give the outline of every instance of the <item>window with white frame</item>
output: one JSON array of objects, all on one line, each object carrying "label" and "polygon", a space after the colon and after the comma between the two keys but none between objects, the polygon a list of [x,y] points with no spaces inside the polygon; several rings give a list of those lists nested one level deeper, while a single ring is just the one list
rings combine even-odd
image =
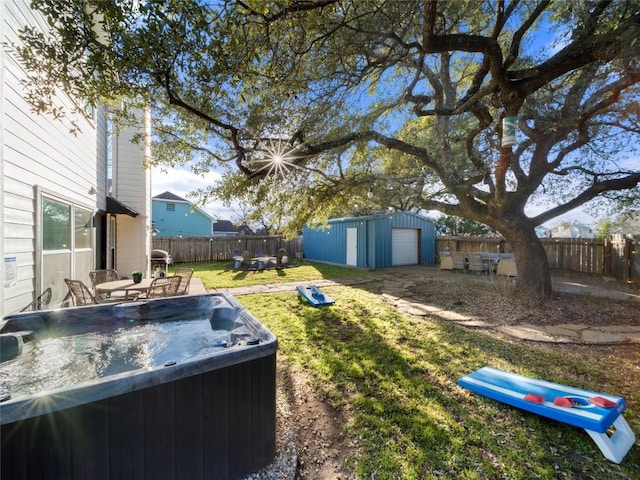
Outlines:
[{"label": "window with white frame", "polygon": [[40,269],[41,292],[48,288],[52,288],[52,303],[61,302],[68,292],[63,278],[79,279],[87,283],[89,279],[89,273],[93,267],[93,212],[89,209],[69,201],[46,194],[42,194],[40,211],[41,251]]}]

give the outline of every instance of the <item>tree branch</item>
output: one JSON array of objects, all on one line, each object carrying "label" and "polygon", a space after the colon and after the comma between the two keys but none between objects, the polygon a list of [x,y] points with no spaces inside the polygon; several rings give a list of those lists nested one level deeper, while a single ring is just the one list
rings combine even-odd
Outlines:
[{"label": "tree branch", "polygon": [[[534,92],[545,85],[569,72],[594,62],[605,62],[618,58],[623,50],[630,46],[624,39],[624,34],[628,32],[635,33],[640,26],[640,11],[623,23],[616,29],[602,35],[585,37],[576,40],[545,62],[535,67],[517,71],[509,71],[506,77],[520,90],[529,94]],[[634,50],[640,49],[640,45],[635,45]]]},{"label": "tree branch", "polygon": [[633,189],[640,184],[640,173],[633,173],[625,177],[616,179],[611,179],[596,183],[568,202],[546,211],[531,219],[535,225],[539,225],[558,216],[568,212],[583,205],[603,193],[609,191],[616,191]]},{"label": "tree branch", "polygon": [[306,0],[296,0],[286,3],[286,6],[280,10],[271,14],[261,13],[252,8],[245,2],[241,0],[237,0],[237,3],[248,12],[253,15],[263,18],[265,22],[270,23],[285,17],[289,14],[319,9],[321,10],[327,6],[338,3],[338,0],[316,0],[312,1]]}]

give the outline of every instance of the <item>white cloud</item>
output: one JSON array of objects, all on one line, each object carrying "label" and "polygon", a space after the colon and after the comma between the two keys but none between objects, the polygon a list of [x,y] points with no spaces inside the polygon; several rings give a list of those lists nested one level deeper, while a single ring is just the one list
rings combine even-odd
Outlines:
[{"label": "white cloud", "polygon": [[[179,168],[166,167],[154,167],[151,174],[152,178],[152,196],[158,195],[167,191],[186,199],[190,201],[194,201],[187,195],[201,188],[206,188],[220,180],[220,173],[212,171],[204,175],[197,175],[191,171],[188,167]],[[200,207],[213,217],[230,220],[235,214],[229,209],[223,206],[220,202],[214,201]]]}]

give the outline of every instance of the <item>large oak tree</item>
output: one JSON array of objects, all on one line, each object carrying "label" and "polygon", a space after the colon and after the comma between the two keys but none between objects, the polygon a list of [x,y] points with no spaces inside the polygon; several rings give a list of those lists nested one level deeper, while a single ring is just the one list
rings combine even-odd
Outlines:
[{"label": "large oak tree", "polygon": [[[172,0],[149,2],[36,0],[32,4],[46,15],[52,29],[48,36],[26,28],[21,34],[26,46],[16,50],[33,75],[28,95],[38,110],[56,109],[51,86],[62,86],[73,96],[97,103],[135,99],[153,104],[158,162],[173,164],[196,159],[196,169],[227,167],[223,182],[202,193],[230,199],[238,192],[264,210],[282,208],[292,228],[337,213],[376,206],[435,210],[484,223],[502,234],[514,249],[523,293],[542,299],[551,292],[549,267],[533,227],[597,198],[610,197],[637,203],[640,169],[638,165],[640,52],[640,7],[636,0],[598,1],[459,0],[455,1],[341,0]],[[516,144],[506,141],[515,123]],[[530,208],[542,198],[546,202],[543,210]]]}]

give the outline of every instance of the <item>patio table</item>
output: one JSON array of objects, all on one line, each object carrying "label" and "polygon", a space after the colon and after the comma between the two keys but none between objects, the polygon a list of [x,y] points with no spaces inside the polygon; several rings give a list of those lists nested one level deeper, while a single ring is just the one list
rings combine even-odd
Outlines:
[{"label": "patio table", "polygon": [[487,263],[488,267],[489,273],[493,273],[496,267],[500,260],[500,254],[496,253],[486,252],[479,252],[481,256],[483,262]]},{"label": "patio table", "polygon": [[143,278],[140,283],[136,283],[131,279],[119,280],[101,283],[96,285],[95,289],[97,294],[104,293],[111,293],[119,291],[125,291],[125,300],[129,300],[129,292],[133,292],[142,293],[147,292],[153,279],[151,278]]}]

